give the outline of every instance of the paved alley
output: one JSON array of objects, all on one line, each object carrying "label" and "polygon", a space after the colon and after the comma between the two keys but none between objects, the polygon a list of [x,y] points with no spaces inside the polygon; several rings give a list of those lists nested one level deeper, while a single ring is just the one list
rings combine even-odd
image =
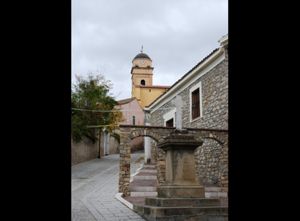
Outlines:
[{"label": "paved alley", "polygon": [[[119,220],[126,221],[140,221],[145,220],[115,198],[115,195],[118,191],[119,163],[119,154],[112,154],[104,157],[100,159],[96,159],[72,166],[72,221],[96,221],[100,220],[115,221]],[[141,151],[140,153],[133,153],[131,161],[131,176],[141,164],[136,161],[144,155]]]}]

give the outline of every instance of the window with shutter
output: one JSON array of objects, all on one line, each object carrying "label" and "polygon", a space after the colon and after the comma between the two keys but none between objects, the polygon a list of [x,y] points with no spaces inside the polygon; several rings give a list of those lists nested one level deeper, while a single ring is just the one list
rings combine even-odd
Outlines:
[{"label": "window with shutter", "polygon": [[195,90],[192,93],[192,119],[194,119],[200,116],[200,103],[199,88]]}]

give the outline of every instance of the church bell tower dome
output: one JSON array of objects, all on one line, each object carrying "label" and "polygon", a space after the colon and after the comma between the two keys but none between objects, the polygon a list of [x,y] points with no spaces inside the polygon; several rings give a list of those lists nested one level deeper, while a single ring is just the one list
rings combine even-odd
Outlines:
[{"label": "church bell tower dome", "polygon": [[137,54],[134,58],[133,60],[138,59],[150,59],[148,60],[152,61],[150,57],[145,53],[141,52],[142,53]]},{"label": "church bell tower dome", "polygon": [[133,66],[132,66],[133,68],[137,67],[142,68],[152,68],[152,61],[150,57],[145,53],[143,51],[143,45],[140,52],[140,53],[136,55],[132,61]]}]

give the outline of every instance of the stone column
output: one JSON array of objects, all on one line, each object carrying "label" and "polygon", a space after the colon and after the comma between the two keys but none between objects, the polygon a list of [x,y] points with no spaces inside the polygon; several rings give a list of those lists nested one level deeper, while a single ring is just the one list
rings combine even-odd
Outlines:
[{"label": "stone column", "polygon": [[151,139],[151,163],[154,163],[154,165],[157,161],[157,154],[156,145],[157,145],[153,139]]},{"label": "stone column", "polygon": [[129,142],[130,144],[129,133],[123,132],[122,132],[120,136],[120,159],[119,178],[119,192],[123,193],[125,197],[130,195],[129,189],[130,177],[130,162],[131,158],[130,151],[131,153]]},{"label": "stone column", "polygon": [[[151,161],[151,138],[149,137],[144,137],[144,147],[145,155],[144,160],[145,158],[145,164],[150,163]],[[149,125],[151,124],[146,122],[145,125],[147,126],[151,126]]]},{"label": "stone column", "polygon": [[[151,138],[149,137],[144,137],[144,160],[145,164],[150,163],[151,161]],[[149,112],[144,110],[145,117],[144,118],[144,124],[145,126],[149,126],[151,125],[150,120],[151,117]],[[145,133],[146,135],[146,130]]]},{"label": "stone column", "polygon": [[203,142],[195,139],[193,135],[189,135],[187,131],[177,130],[163,140],[163,141],[158,144],[158,148],[163,149],[166,153],[166,172],[165,181],[158,189],[158,197],[175,198],[177,197],[182,198],[187,198],[204,197],[205,195],[204,188],[201,183],[199,183],[196,173],[195,166],[195,157],[194,152],[197,147],[201,146]]}]

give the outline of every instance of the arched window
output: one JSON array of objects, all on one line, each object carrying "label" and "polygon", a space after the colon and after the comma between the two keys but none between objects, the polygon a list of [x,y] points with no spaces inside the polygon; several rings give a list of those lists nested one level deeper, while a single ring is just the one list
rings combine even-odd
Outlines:
[{"label": "arched window", "polygon": [[135,116],[132,116],[132,124],[135,125]]},{"label": "arched window", "polygon": [[141,80],[141,85],[144,85],[145,87],[145,80]]}]

